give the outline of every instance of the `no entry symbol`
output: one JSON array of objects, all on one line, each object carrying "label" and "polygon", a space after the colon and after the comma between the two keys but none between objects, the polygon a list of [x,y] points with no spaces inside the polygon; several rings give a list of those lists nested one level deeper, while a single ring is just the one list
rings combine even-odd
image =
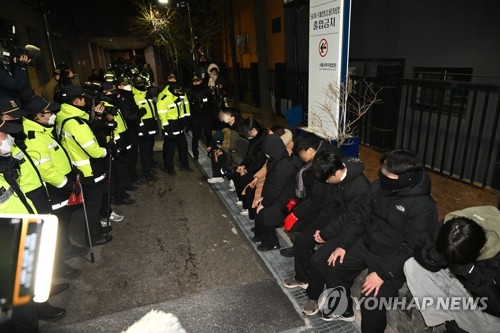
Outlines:
[{"label": "no entry symbol", "polygon": [[325,57],[327,55],[328,51],[328,43],[326,39],[321,39],[320,43],[319,44],[319,53],[321,57]]}]

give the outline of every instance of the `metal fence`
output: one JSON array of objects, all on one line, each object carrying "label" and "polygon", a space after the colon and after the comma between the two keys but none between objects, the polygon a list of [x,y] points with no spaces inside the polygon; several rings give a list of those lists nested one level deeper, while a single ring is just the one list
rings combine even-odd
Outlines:
[{"label": "metal fence", "polygon": [[496,86],[458,82],[410,79],[401,81],[401,94],[396,145],[401,147],[413,150],[422,157],[426,167],[442,175],[468,183],[480,186],[499,186],[492,183],[495,177],[495,168],[499,160],[500,135],[499,130],[500,107],[499,98],[500,87]]}]

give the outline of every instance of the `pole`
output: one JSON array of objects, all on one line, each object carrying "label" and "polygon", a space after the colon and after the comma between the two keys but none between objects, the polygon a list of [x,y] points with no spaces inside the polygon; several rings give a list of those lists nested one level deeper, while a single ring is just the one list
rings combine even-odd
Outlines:
[{"label": "pole", "polygon": [[95,258],[92,241],[90,231],[89,223],[88,218],[85,201],[85,196],[80,180],[80,175],[77,175],[77,182],[80,188],[81,194],[82,192],[82,202],[84,213],[85,220],[86,224],[87,233],[89,244],[90,249],[91,263],[95,263]]},{"label": "pole", "polygon": [[[106,226],[109,227],[110,225],[110,219],[111,209],[110,205],[111,199],[111,184],[112,164],[112,154],[110,151],[109,155],[108,178],[107,186],[108,184],[107,203],[107,213]],[[110,142],[114,142],[114,129],[112,129],[110,135]],[[106,231],[107,236],[108,235],[108,231]]]},{"label": "pole", "polygon": [[191,18],[190,5],[189,1],[186,1],[187,6],[188,10],[188,14],[190,29],[191,39],[192,43],[194,41],[193,30]]},{"label": "pole", "polygon": [[50,34],[48,26],[47,15],[51,13],[50,12],[49,10],[48,12],[43,14],[46,31],[48,42],[52,62],[54,71],[57,68],[53,51],[53,49],[51,41]]}]

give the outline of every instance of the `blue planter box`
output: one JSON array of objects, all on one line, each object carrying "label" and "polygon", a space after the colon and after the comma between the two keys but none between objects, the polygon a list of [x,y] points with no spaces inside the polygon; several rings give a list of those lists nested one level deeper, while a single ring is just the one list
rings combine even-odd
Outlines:
[{"label": "blue planter box", "polygon": [[[343,144],[340,148],[343,157],[348,157],[352,156],[355,157],[359,157],[359,150],[360,140],[359,136],[351,136],[353,137],[346,138]],[[334,144],[338,144],[336,140],[335,140],[331,142]]]}]

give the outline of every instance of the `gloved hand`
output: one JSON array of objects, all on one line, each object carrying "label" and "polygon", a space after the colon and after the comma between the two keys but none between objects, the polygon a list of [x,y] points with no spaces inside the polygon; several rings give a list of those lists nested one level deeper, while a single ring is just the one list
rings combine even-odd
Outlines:
[{"label": "gloved hand", "polygon": [[290,199],[286,206],[285,206],[288,213],[292,212],[293,208],[297,205],[298,201],[297,198],[293,197],[295,198]]},{"label": "gloved hand", "polygon": [[145,115],[147,114],[147,110],[143,107],[139,108],[139,117],[141,118]]},{"label": "gloved hand", "polygon": [[294,226],[299,219],[297,218],[293,212],[286,216],[286,217],[284,221],[284,230],[286,231],[290,231]]}]

